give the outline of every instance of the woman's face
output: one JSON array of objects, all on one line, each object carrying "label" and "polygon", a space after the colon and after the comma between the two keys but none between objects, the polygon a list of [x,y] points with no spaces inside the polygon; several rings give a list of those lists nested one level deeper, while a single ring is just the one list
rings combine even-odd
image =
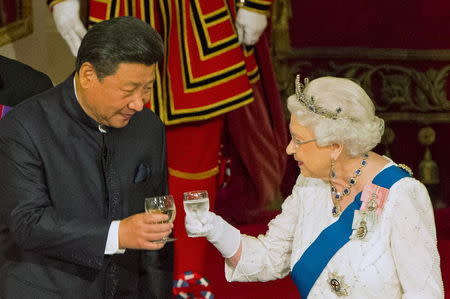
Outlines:
[{"label": "woman's face", "polygon": [[289,127],[291,139],[286,149],[287,155],[292,155],[297,162],[302,174],[306,177],[321,178],[325,179],[329,177],[331,162],[331,149],[329,146],[319,147],[315,141],[315,136],[313,132],[310,128],[303,126],[298,123],[295,115],[291,115]]}]

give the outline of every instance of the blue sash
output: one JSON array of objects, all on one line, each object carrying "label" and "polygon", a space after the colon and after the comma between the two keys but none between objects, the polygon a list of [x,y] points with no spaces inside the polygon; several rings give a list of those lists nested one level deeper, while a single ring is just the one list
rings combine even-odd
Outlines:
[{"label": "blue sash", "polygon": [[[352,226],[354,211],[360,209],[362,203],[360,199],[361,197],[361,192],[355,196],[354,201],[343,211],[338,220],[323,230],[312,244],[308,247],[295,265],[292,271],[291,276],[299,291],[302,298],[307,298],[310,291],[319,276],[330,260],[340,248],[344,246],[348,241],[352,233]],[[390,166],[379,173],[372,181],[372,183],[381,187],[388,189],[399,180],[404,177],[411,176],[408,172],[396,166]]]}]

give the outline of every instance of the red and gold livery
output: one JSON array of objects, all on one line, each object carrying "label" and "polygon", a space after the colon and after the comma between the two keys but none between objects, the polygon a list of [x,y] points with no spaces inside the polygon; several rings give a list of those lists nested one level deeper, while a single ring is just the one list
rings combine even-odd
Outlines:
[{"label": "red and gold livery", "polygon": [[[208,119],[236,109],[253,101],[251,84],[259,80],[258,68],[253,56],[253,48],[241,49],[234,25],[233,17],[236,12],[236,3],[232,0],[97,0],[89,0],[89,21],[91,25],[114,17],[131,15],[146,21],[159,31],[164,40],[166,50],[165,59],[158,72],[154,96],[150,106],[160,116],[164,123],[169,125]],[[238,3],[238,6],[264,13],[268,13],[271,1],[253,0]],[[57,4],[57,0],[49,5]]]}]

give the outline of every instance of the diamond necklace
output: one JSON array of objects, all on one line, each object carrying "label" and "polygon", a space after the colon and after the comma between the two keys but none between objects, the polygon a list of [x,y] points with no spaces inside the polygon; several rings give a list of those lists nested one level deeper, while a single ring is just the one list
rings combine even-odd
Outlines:
[{"label": "diamond necklace", "polygon": [[[334,217],[338,217],[341,213],[341,209],[338,203],[342,200],[344,196],[348,196],[351,192],[351,188],[357,183],[357,177],[361,175],[362,173],[362,168],[366,166],[368,162],[367,163],[367,158],[369,157],[368,153],[364,154],[359,166],[354,172],[354,174],[349,180],[348,185],[347,187],[343,189],[342,194],[341,192],[337,192],[337,190],[330,180],[331,190],[332,199],[333,203],[332,214]],[[334,171],[331,172],[331,177],[332,179],[336,178],[336,175]]]}]

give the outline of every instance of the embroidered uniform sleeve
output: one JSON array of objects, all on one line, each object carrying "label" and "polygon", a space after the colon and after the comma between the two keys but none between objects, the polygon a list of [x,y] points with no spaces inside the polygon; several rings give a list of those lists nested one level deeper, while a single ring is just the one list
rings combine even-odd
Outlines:
[{"label": "embroidered uniform sleeve", "polygon": [[294,235],[294,231],[299,218],[300,208],[299,200],[294,187],[293,194],[286,198],[282,206],[282,212],[269,223],[269,229],[265,235],[259,235],[257,238],[245,235],[242,236],[242,251],[241,258],[235,269],[225,263],[225,274],[228,281],[265,281],[277,279],[284,277],[290,272],[290,259],[292,248],[292,242]]},{"label": "embroidered uniform sleeve", "polygon": [[412,178],[407,178],[400,181],[391,188],[392,196],[390,200],[394,200],[390,241],[392,248],[393,256],[399,278],[403,291],[403,298],[443,298],[443,286],[440,268],[440,264],[436,241],[436,235],[433,211],[427,191],[423,184]]}]

